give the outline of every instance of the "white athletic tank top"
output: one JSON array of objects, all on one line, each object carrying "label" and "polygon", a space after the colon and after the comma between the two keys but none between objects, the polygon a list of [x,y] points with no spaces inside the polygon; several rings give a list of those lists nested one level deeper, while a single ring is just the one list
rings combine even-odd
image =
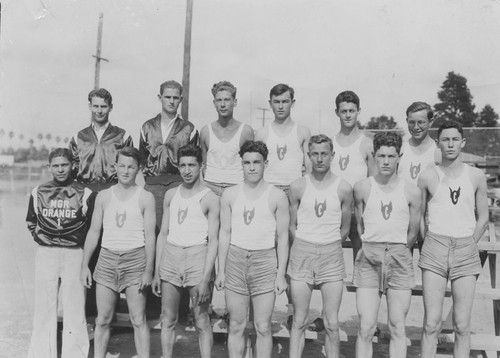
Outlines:
[{"label": "white athletic tank top", "polygon": [[407,235],[409,224],[409,208],[404,189],[406,184],[404,179],[400,179],[395,189],[390,193],[383,192],[373,177],[369,177],[371,186],[369,196],[364,211],[362,215],[364,224],[364,232],[361,237],[362,241],[371,242],[407,243]]},{"label": "white athletic tank top", "polygon": [[126,201],[122,201],[117,198],[115,194],[115,186],[111,187],[111,197],[109,202],[104,209],[103,220],[103,229],[102,242],[101,246],[112,251],[126,251],[145,246],[144,227],[144,219],[139,203],[140,193],[144,190],[142,186],[137,186],[135,191],[131,197]]},{"label": "white athletic tank top", "polygon": [[232,208],[231,219],[231,244],[247,250],[259,250],[272,248],[275,246],[276,224],[275,218],[269,207],[269,195],[272,185],[268,186],[259,198],[253,200],[246,198],[243,189],[243,185],[238,186],[238,193]]},{"label": "white athletic tank top", "polygon": [[338,186],[341,180],[338,176],[333,183],[328,188],[320,190],[314,187],[309,175],[305,175],[306,186],[297,211],[297,224],[296,237],[302,240],[316,244],[326,244],[341,240],[340,230],[341,218],[342,215],[340,201],[338,195]]},{"label": "white athletic tank top", "polygon": [[244,125],[245,124],[241,123],[235,135],[227,142],[220,141],[213,131],[212,128],[212,124],[208,124],[209,136],[210,140],[209,147],[207,154],[207,167],[204,180],[217,183],[237,184],[243,182],[243,172],[240,155],[239,157],[240,141],[241,135]]},{"label": "white athletic tank top", "polygon": [[182,247],[188,247],[207,243],[208,231],[208,220],[202,211],[200,203],[202,198],[211,190],[207,187],[189,198],[183,198],[181,194],[179,186],[172,198],[169,209],[170,216],[169,219],[169,232],[167,238],[167,242]]},{"label": "white athletic tank top", "polygon": [[302,177],[303,153],[298,139],[297,128],[298,126],[295,122],[290,132],[284,137],[278,136],[271,125],[268,126],[268,131],[267,146],[269,150],[268,161],[268,166],[264,174],[265,180],[274,185],[289,185],[295,180]]},{"label": "white athletic tank top", "polygon": [[403,153],[400,160],[398,168],[398,177],[405,179],[411,183],[417,185],[418,178],[421,172],[430,165],[435,165],[435,156],[436,146],[430,146],[427,150],[420,154],[414,153],[408,141],[404,141],[401,152]]},{"label": "white athletic tank top", "polygon": [[428,203],[428,211],[429,231],[437,234],[455,237],[459,237],[472,236],[476,225],[475,208],[475,193],[469,175],[469,166],[463,163],[463,170],[460,176],[456,179],[448,178],[438,165],[435,168],[439,178],[439,183],[436,191],[431,199]]},{"label": "white athletic tank top", "polygon": [[331,168],[332,172],[339,176],[353,186],[357,182],[367,177],[368,173],[367,165],[361,151],[361,144],[365,136],[361,135],[357,140],[347,147],[342,147],[337,141],[335,135],[332,139],[335,153]]}]

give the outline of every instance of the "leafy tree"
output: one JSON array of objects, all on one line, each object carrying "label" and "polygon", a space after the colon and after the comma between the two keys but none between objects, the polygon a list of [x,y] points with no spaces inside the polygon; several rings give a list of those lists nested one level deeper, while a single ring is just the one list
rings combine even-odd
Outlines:
[{"label": "leafy tree", "polygon": [[387,115],[380,115],[382,116],[375,117],[371,117],[369,122],[365,125],[361,125],[360,128],[363,129],[369,129],[367,130],[376,129],[392,129],[397,128],[397,124],[393,117],[392,116],[388,117]]},{"label": "leafy tree", "polygon": [[498,124],[499,115],[497,114],[493,108],[493,107],[488,104],[481,110],[475,124],[476,124],[477,127],[496,127]]},{"label": "leafy tree", "polygon": [[472,101],[473,98],[467,85],[467,79],[459,74],[452,71],[447,74],[447,76],[441,87],[441,89],[438,93],[438,99],[441,101],[434,105],[434,119],[433,126],[437,127],[445,120],[454,120],[461,123],[465,127],[473,127],[477,114],[474,112],[475,106]]}]

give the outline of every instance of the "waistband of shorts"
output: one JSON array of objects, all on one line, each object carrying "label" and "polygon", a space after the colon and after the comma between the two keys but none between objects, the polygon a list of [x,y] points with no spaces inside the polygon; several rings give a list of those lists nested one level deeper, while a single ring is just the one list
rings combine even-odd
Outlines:
[{"label": "waistband of shorts", "polygon": [[275,249],[275,247],[268,248],[264,249],[252,250],[245,249],[233,244],[230,245],[230,246],[235,249],[239,251],[253,253],[263,253],[276,250]]},{"label": "waistband of shorts", "polygon": [[142,250],[145,249],[145,246],[142,246],[134,248],[127,250],[119,251],[111,250],[105,247],[101,247],[101,251],[104,251],[111,254],[116,255],[123,255],[132,254]]},{"label": "waistband of shorts", "polygon": [[473,236],[472,235],[468,236],[457,237],[444,235],[435,233],[430,231],[429,230],[426,234],[426,237],[429,237],[428,236],[436,239],[449,240],[468,240],[472,239]]},{"label": "waistband of shorts", "polygon": [[238,184],[234,183],[228,183],[222,182],[224,183],[218,183],[206,180],[204,180],[204,182],[209,184],[210,185],[217,186],[217,187],[225,189],[234,186]]},{"label": "waistband of shorts", "polygon": [[389,247],[393,247],[404,246],[408,247],[407,243],[403,243],[385,242],[368,242],[364,241],[363,243],[362,241],[362,247],[365,246],[369,246],[377,248]]},{"label": "waistband of shorts", "polygon": [[[177,249],[184,249],[199,248],[204,247],[208,245],[208,242],[205,242],[205,243],[188,246],[182,246],[174,244],[168,241],[166,241],[166,245],[168,245]],[[207,240],[209,239],[207,238],[206,238]]]},{"label": "waistband of shorts", "polygon": [[326,243],[315,243],[296,237],[293,242],[297,241],[299,244],[311,247],[318,248],[326,248],[330,247],[337,246],[341,245],[341,241],[340,237],[339,239],[332,242]]}]

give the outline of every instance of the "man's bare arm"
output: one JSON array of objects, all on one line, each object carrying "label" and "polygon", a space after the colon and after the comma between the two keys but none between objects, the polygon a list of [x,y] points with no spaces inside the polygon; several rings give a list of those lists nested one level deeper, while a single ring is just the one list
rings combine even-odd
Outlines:
[{"label": "man's bare arm", "polygon": [[144,190],[141,194],[141,198],[140,198],[142,209],[143,207],[144,223],[145,249],[146,253],[146,268],[143,274],[140,285],[140,290],[144,290],[151,285],[153,277],[155,260],[155,248],[156,240],[155,233],[156,221],[155,200],[153,194]]},{"label": "man's bare arm", "polygon": [[343,243],[347,239],[350,229],[353,199],[353,191],[351,186],[345,180],[341,180],[338,187],[338,195],[340,200],[341,208],[341,224],[340,229],[341,239]]},{"label": "man's bare arm", "polygon": [[305,189],[305,179],[301,178],[295,181],[291,184],[288,197],[289,203],[289,230],[290,238],[292,242],[295,240],[295,235],[297,227],[297,211],[300,204],[301,199]]},{"label": "man's bare arm", "polygon": [[409,205],[409,223],[407,237],[407,244],[410,249],[412,248],[418,236],[421,219],[421,214],[422,206],[421,202],[422,198],[421,192],[419,188],[406,182],[405,189],[405,194],[407,198]]},{"label": "man's bare arm", "polygon": [[473,177],[476,190],[475,194],[476,214],[476,225],[474,230],[473,237],[476,243],[480,240],[486,229],[488,224],[489,218],[489,211],[487,199],[487,187],[486,178],[484,174],[478,169],[474,168],[473,173],[474,177]]},{"label": "man's bare arm", "polygon": [[364,232],[364,226],[363,217],[362,217],[366,203],[365,201],[368,194],[370,190],[370,183],[368,179],[364,179],[354,185],[353,194],[355,215],[357,223],[357,230],[360,237]]},{"label": "man's bare arm", "polygon": [[221,197],[220,202],[220,222],[218,256],[218,272],[215,284],[216,288],[220,290],[224,288],[225,272],[226,262],[228,251],[229,251],[231,230],[231,207],[230,205],[233,188],[230,188],[225,191]]},{"label": "man's bare arm", "polygon": [[278,270],[275,286],[275,290],[276,294],[280,294],[286,290],[287,285],[285,277],[289,251],[289,241],[288,237],[289,221],[289,206],[285,194],[280,190],[276,188],[272,188],[272,193],[273,199],[277,201],[275,215],[276,220],[277,240]]},{"label": "man's bare arm", "polygon": [[306,174],[311,172],[312,166],[308,154],[309,147],[308,149],[309,140],[311,136],[310,129],[304,126],[298,126],[301,141],[300,141],[303,154],[303,161],[305,169]]}]

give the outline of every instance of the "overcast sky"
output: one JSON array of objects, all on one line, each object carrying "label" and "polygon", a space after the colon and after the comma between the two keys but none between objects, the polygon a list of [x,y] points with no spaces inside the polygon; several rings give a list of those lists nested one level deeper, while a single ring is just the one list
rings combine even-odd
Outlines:
[{"label": "overcast sky", "polygon": [[[437,92],[449,71],[454,71],[466,77],[478,111],[489,103],[500,113],[500,1],[485,0],[363,1],[313,0],[194,0],[191,75],[190,119],[198,127],[216,119],[210,88],[215,81],[230,80],[238,88],[236,118],[257,127],[261,125],[262,107],[267,107],[269,89],[280,81],[295,87],[297,100],[292,115],[295,120],[310,127],[313,133],[322,132],[333,134],[338,128],[338,119],[334,115],[334,99],[338,92],[348,89],[353,90],[361,97],[361,122],[367,122],[370,117],[385,114],[394,117],[404,127],[406,106],[417,99],[434,104],[437,100]],[[131,132],[136,140],[142,123],[160,112],[157,96],[160,83],[168,79],[182,80],[185,0],[6,0],[2,2],[0,50],[0,128],[36,139],[37,133],[70,136],[90,123],[86,96],[93,86],[98,15],[104,13],[102,56],[110,60],[101,64],[101,86],[112,92],[114,105],[111,122]]]}]

